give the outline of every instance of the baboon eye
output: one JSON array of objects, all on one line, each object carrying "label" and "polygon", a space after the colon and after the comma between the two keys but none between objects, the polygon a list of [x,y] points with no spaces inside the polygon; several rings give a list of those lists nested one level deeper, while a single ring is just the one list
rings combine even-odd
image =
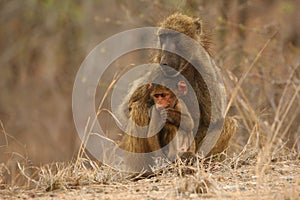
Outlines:
[{"label": "baboon eye", "polygon": [[159,35],[160,39],[165,39],[167,36],[167,34],[161,34]]},{"label": "baboon eye", "polygon": [[164,98],[165,97],[169,95],[170,94],[165,93],[161,93],[159,94],[154,94],[155,99],[156,98],[159,98],[160,96]]},{"label": "baboon eye", "polygon": [[161,96],[162,97],[166,97],[168,95],[166,93],[162,93]]},{"label": "baboon eye", "polygon": [[155,99],[156,98],[159,98],[160,94],[154,94]]}]

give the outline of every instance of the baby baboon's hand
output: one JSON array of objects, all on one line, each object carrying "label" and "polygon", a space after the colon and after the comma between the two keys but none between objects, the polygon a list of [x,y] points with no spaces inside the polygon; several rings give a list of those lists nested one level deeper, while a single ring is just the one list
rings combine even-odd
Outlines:
[{"label": "baby baboon's hand", "polygon": [[167,114],[167,118],[166,120],[170,123],[176,126],[179,126],[180,125],[181,117],[181,113],[177,110],[176,110],[173,108],[169,108],[165,109]]},{"label": "baby baboon's hand", "polygon": [[159,111],[161,120],[165,123],[167,121],[168,115],[166,109],[162,109],[160,110]]}]

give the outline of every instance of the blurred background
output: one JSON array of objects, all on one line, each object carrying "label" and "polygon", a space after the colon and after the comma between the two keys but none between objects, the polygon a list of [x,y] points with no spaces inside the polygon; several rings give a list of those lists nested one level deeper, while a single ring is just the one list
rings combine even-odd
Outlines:
[{"label": "blurred background", "polygon": [[300,1],[286,0],[271,0],[267,1],[253,0],[208,1],[200,0],[148,0],[126,1],[117,0],[101,1],[68,0],[64,1],[44,0],[0,0],[0,45],[1,51],[0,60],[0,163],[10,166],[17,161],[39,164],[60,161],[69,161],[76,156],[80,142],[73,123],[72,112],[72,88],[76,73],[84,59],[95,46],[105,39],[122,31],[134,28],[148,26],[156,26],[158,22],[174,12],[181,12],[190,16],[203,18],[207,31],[212,39],[212,46],[214,59],[223,70],[229,94],[268,40],[272,39],[255,63],[241,86],[241,90],[233,103],[233,108],[230,112],[239,118],[240,130],[233,142],[233,149],[245,144],[256,126],[261,130],[258,137],[267,138],[275,130],[280,142],[290,148],[299,149],[300,117],[300,96],[299,92],[300,60]]}]

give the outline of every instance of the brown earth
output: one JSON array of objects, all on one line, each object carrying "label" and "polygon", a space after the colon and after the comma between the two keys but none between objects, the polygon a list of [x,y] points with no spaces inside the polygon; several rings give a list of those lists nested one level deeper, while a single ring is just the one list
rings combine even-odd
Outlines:
[{"label": "brown earth", "polygon": [[[73,177],[65,178],[64,173],[56,172],[62,176],[57,176],[53,175],[52,179],[53,183],[49,185],[50,176],[47,185],[46,180],[40,179],[35,188],[31,189],[17,188],[7,188],[3,187],[0,191],[0,198],[7,199],[27,199],[31,198],[42,199],[135,199],[139,200],[146,199],[233,199],[300,199],[300,157],[293,153],[290,153],[273,158],[269,160],[264,160],[255,152],[253,151],[230,158],[229,157],[222,162],[214,161],[207,161],[199,163],[195,166],[173,165],[152,177],[138,180],[133,180],[124,174],[112,170],[104,166],[84,170],[82,169],[78,170]],[[70,167],[66,167],[65,170],[70,170]],[[43,174],[42,168],[40,173]]]}]

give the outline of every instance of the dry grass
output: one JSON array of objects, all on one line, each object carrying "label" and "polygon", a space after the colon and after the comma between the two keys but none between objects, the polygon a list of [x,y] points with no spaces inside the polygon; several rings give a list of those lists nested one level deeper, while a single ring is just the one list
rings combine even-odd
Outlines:
[{"label": "dry grass", "polygon": [[[80,158],[76,162],[66,163],[57,163],[36,168],[35,175],[30,177],[27,175],[29,168],[20,165],[20,173],[27,178],[29,182],[22,187],[1,185],[0,195],[5,199],[37,197],[43,199],[59,198],[68,199],[96,198],[111,199],[193,199],[201,197],[217,199],[231,198],[262,199],[297,199],[300,194],[300,176],[299,172],[300,164],[300,159],[298,154],[282,148],[271,159],[265,158],[261,149],[244,147],[246,148],[238,155],[227,157],[223,161],[211,160],[202,160],[191,166],[187,166],[180,163],[171,164],[167,167],[150,178],[136,179],[131,179],[132,176],[126,173],[122,173],[100,164],[87,158]],[[1,170],[6,168],[2,165]]]}]

